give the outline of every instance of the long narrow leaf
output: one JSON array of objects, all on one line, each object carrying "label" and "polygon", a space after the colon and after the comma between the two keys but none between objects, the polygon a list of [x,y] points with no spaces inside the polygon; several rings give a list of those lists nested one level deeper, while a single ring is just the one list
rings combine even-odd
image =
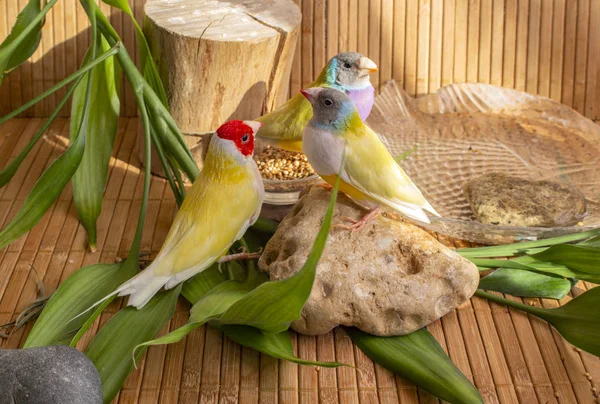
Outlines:
[{"label": "long narrow leaf", "polygon": [[524,304],[495,295],[478,290],[475,295],[485,298],[494,302],[518,309],[544,319],[549,323],[569,342],[577,347],[595,355],[600,356],[600,315],[600,287],[596,287],[576,297],[564,305],[560,307],[548,309]]},{"label": "long narrow leaf", "polygon": [[78,70],[49,89],[38,95],[15,110],[0,118],[0,124],[4,123],[25,111],[33,105],[62,88],[63,87],[72,82],[79,79],[86,74],[97,65],[101,63],[105,60],[117,54],[121,46],[121,43],[116,43],[111,49],[87,65],[83,66]]},{"label": "long narrow leaf", "polygon": [[[120,69],[115,64],[114,59],[110,58],[93,69],[88,76],[81,81],[74,93],[71,117],[71,131],[72,137],[79,133],[86,133],[86,146],[82,161],[72,180],[74,200],[80,220],[87,232],[90,247],[93,252],[96,246],[96,222],[101,212],[102,201],[108,172],[108,167],[116,134],[119,111],[119,100],[118,96],[120,80]],[[88,80],[91,80],[91,96],[93,100],[93,105],[88,105],[88,110],[84,111],[84,101]],[[108,52],[110,46],[100,35],[96,45],[96,53]],[[89,51],[82,63],[87,64],[90,56]],[[82,120],[84,113],[88,119]]]},{"label": "long narrow leaf", "polygon": [[539,261],[551,262],[555,264],[562,265],[580,274],[587,274],[586,278],[578,276],[578,279],[587,280],[596,283],[600,283],[600,248],[590,245],[555,245],[539,253],[530,256]]},{"label": "long narrow leaf", "polygon": [[43,10],[40,5],[41,0],[29,0],[26,6],[19,14],[10,34],[6,38],[0,45],[0,84],[4,75],[14,69],[25,61],[34,53],[38,46],[41,38],[41,31],[45,21],[45,16],[57,0],[52,0],[43,7]]},{"label": "long narrow leaf", "polygon": [[355,328],[345,328],[353,341],[368,357],[382,366],[412,382],[421,388],[450,403],[483,403],[483,399],[477,390],[452,362],[432,335],[424,328],[404,336],[392,337],[378,337],[363,332]]},{"label": "long narrow leaf", "polygon": [[311,365],[323,367],[331,367],[348,366],[339,362],[328,362],[304,360],[295,356],[289,333],[287,330],[276,334],[270,333],[265,333],[253,327],[240,325],[226,325],[218,328],[233,341],[234,341],[275,358],[284,360],[303,365]]},{"label": "long narrow leaf", "polygon": [[[180,290],[179,287],[169,291],[157,294],[140,311],[133,307],[126,307],[113,316],[92,340],[85,353],[92,361],[99,372],[103,388],[104,403],[109,403],[118,392],[134,366],[130,356],[135,346],[154,337],[173,315]],[[142,355],[145,350],[139,350],[138,357]]]},{"label": "long narrow leaf", "polygon": [[559,277],[546,275],[530,271],[519,269],[514,269],[502,268],[495,271],[491,274],[481,279],[479,285],[479,289],[489,290],[521,297],[533,297],[562,299],[571,289],[573,285],[570,280]]},{"label": "long narrow leaf", "polygon": [[43,216],[60,194],[77,169],[82,159],[85,145],[85,137],[81,136],[73,143],[69,147],[64,153],[55,160],[47,170],[43,173],[35,184],[32,190],[15,216],[0,232],[0,250],[31,229]]},{"label": "long narrow leaf", "polygon": [[153,60],[148,43],[144,35],[142,30],[134,16],[129,4],[127,0],[102,0],[104,3],[117,8],[129,15],[136,30],[137,40],[140,45],[139,49],[143,75],[146,80],[159,97],[164,106],[168,106],[166,93],[163,86],[156,66]]},{"label": "long narrow leaf", "polygon": [[509,257],[525,253],[529,250],[553,245],[583,241],[600,235],[600,229],[597,229],[584,232],[575,233],[557,237],[533,241],[504,245],[460,249],[454,250],[467,259],[475,258],[498,257]]},{"label": "long narrow leaf", "polygon": [[469,260],[479,267],[488,268],[508,268],[525,270],[567,278],[574,278],[595,283],[600,283],[600,267],[598,271],[591,267],[586,271],[573,267],[568,267],[559,263],[543,261],[529,256],[523,256],[507,260],[472,258]]},{"label": "long narrow leaf", "polygon": [[28,154],[43,135],[57,116],[72,95],[75,89],[77,84],[74,84],[67,92],[63,98],[56,107],[54,111],[46,121],[39,129],[24,149],[5,167],[0,172],[0,188],[6,185],[14,175]]},{"label": "long narrow leaf", "polygon": [[76,333],[92,314],[84,315],[74,319],[78,315],[86,310],[94,303],[111,293],[123,282],[135,274],[136,268],[132,266],[123,267],[124,263],[118,264],[97,264],[88,266],[78,270],[66,279],[52,296],[36,322],[24,345],[24,348],[62,344],[68,344]]},{"label": "long narrow leaf", "polygon": [[[121,47],[117,55],[120,64],[126,77],[133,89],[139,106],[144,109],[149,116],[152,128],[161,139],[167,159],[173,158],[179,167],[171,167],[181,169],[192,182],[200,172],[184,139],[163,101],[161,96],[151,87],[141,74],[125,48]],[[96,15],[100,29],[111,45],[118,43],[120,39],[106,17],[96,8]],[[142,93],[143,101],[138,98]]]}]

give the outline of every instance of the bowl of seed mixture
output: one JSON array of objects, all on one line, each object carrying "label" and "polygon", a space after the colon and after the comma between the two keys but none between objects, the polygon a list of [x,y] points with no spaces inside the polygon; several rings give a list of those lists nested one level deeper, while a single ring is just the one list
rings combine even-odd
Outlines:
[{"label": "bowl of seed mixture", "polygon": [[257,139],[257,142],[254,157],[262,177],[265,189],[265,203],[276,205],[283,205],[294,204],[298,200],[300,192],[307,186],[311,186],[320,181],[318,176],[309,164],[305,155],[301,153],[293,152],[265,145]]}]

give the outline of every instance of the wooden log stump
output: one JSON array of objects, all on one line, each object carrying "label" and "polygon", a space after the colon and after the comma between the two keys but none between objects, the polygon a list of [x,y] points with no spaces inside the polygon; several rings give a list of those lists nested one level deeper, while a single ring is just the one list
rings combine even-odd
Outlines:
[{"label": "wooden log stump", "polygon": [[[288,96],[288,83],[295,48],[300,29],[301,15],[299,8],[292,0],[148,0],[145,5],[144,31],[147,37],[162,80],[167,93],[170,112],[179,126],[193,152],[197,163],[201,167],[209,136],[198,136],[194,134],[212,131],[226,121],[232,119],[253,119],[271,110],[285,101]],[[152,160],[152,171],[160,175],[163,171],[157,157]],[[138,147],[138,156],[143,157],[143,147]],[[143,146],[141,134],[138,138],[138,146]]]}]

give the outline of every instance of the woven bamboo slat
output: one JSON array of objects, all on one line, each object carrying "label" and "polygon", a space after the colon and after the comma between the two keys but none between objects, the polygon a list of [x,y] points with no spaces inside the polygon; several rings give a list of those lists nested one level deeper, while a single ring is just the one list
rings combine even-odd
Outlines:
[{"label": "woven bamboo slat", "polygon": [[[440,86],[456,82],[475,82],[490,83],[548,96],[571,106],[589,118],[600,119],[600,0],[296,0],[303,13],[302,28],[289,85],[291,95],[313,80],[329,57],[341,51],[358,51],[367,55],[380,66],[380,71],[371,77],[376,88],[392,78],[401,82],[411,96],[436,91]],[[7,113],[77,69],[89,43],[88,23],[83,10],[77,1],[58,3],[48,16],[39,48],[29,61],[12,73],[0,87],[0,115]],[[134,54],[137,50],[134,29],[128,17],[104,4],[102,8],[120,34],[126,47]],[[20,9],[26,4],[26,0],[0,0],[0,40],[7,35]],[[49,115],[64,92],[60,91],[26,112],[25,117],[40,117]],[[138,115],[134,97],[129,87],[123,83],[121,114],[129,118]],[[142,21],[144,0],[130,0],[137,20]],[[60,116],[69,116],[70,108],[65,107]]]}]

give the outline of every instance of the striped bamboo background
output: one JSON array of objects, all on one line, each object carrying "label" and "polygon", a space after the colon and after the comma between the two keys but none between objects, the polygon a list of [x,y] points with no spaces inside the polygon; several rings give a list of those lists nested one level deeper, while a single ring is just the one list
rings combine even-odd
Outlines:
[{"label": "striped bamboo background", "polygon": [[[376,87],[393,78],[400,81],[410,95],[429,93],[452,82],[481,82],[509,87],[550,97],[573,107],[591,119],[600,119],[600,0],[297,0],[303,14],[302,32],[290,81],[290,93],[295,93],[317,75],[328,58],[341,51],[352,50],[366,54],[381,67],[372,79]],[[88,21],[77,0],[58,1],[47,18],[40,47],[28,62],[10,75],[0,87],[0,115],[5,114],[77,69],[89,42]],[[135,35],[128,17],[102,4],[130,53],[136,52]],[[0,39],[7,35],[18,13],[28,0],[0,0]],[[48,116],[64,91],[51,96],[27,112],[26,116]],[[137,112],[132,93],[125,85],[122,106],[122,116],[135,116]],[[136,17],[142,21],[144,0],[131,0]],[[61,115],[68,116],[70,108],[65,108]]]}]

